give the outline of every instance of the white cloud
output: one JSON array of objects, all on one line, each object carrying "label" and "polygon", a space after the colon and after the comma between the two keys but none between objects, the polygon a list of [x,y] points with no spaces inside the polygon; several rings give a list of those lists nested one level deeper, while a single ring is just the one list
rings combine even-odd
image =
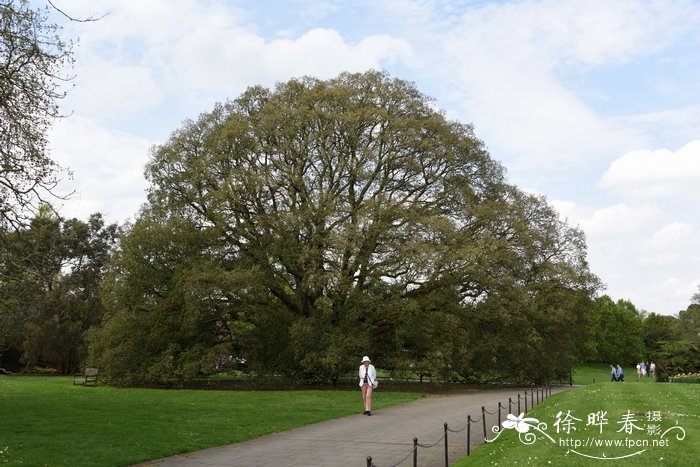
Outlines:
[{"label": "white cloud", "polygon": [[700,105],[689,105],[684,107],[660,110],[653,112],[623,116],[609,119],[609,123],[616,127],[633,129],[640,134],[644,134],[648,139],[652,140],[651,146],[659,146],[662,142],[669,141],[673,142],[672,146],[679,146],[698,138],[698,128],[700,128]]},{"label": "white cloud", "polygon": [[665,278],[660,277],[658,282],[650,284],[646,290],[638,290],[637,296],[646,297],[648,303],[657,303],[661,304],[662,308],[650,309],[648,311],[664,314],[663,309],[670,310],[670,313],[676,313],[687,308],[690,304],[690,300],[694,293],[697,293],[699,282],[696,275],[684,274],[683,277],[672,275]]},{"label": "white cloud", "polygon": [[76,88],[69,95],[69,104],[74,105],[78,113],[93,115],[110,118],[121,118],[132,113],[148,111],[162,102],[165,95],[154,78],[150,69],[145,67],[124,65],[104,62],[82,66],[80,73],[75,80]]},{"label": "white cloud", "polygon": [[696,245],[700,244],[700,231],[692,225],[680,222],[674,222],[664,226],[653,235],[646,243],[647,248],[653,250],[662,250],[666,249],[685,250],[684,246]]},{"label": "white cloud", "polygon": [[[98,2],[91,0],[63,0],[61,4],[62,9],[75,16],[84,18],[91,15],[102,18],[98,22],[69,24],[70,29],[79,31],[82,52],[89,54],[103,54],[107,52],[120,55],[145,56],[151,47],[168,47],[171,42],[195,28],[204,27],[209,23],[214,28],[224,25],[230,27],[245,20],[245,13],[233,6],[218,2],[204,2],[196,0],[105,0]],[[148,49],[132,50],[135,40],[143,42]]]},{"label": "white cloud", "polygon": [[61,193],[76,191],[68,201],[63,202],[63,206],[60,212],[62,216],[85,219],[92,213],[100,211],[110,222],[121,222],[135,214],[145,200],[145,190],[147,185],[143,174],[151,142],[123,133],[100,127],[91,120],[75,116],[57,121],[50,134],[52,144],[52,156],[59,164],[72,170],[74,175],[73,180],[64,180],[59,187]]},{"label": "white cloud", "polygon": [[700,251],[697,247],[700,243],[700,229],[690,224],[679,222],[674,222],[662,227],[651,236],[641,242],[640,263],[650,267],[668,266],[677,273],[689,268],[697,269],[700,265]]},{"label": "white cloud", "polygon": [[631,206],[623,204],[616,204],[605,208],[597,209],[589,218],[581,220],[581,225],[589,237],[598,239],[608,237],[613,237],[618,238],[622,235],[627,235],[635,233],[652,225],[657,222],[662,213],[657,206],[648,204],[647,205]]},{"label": "white cloud", "polygon": [[[214,102],[234,97],[250,86],[258,84],[270,86],[277,82],[305,75],[327,79],[345,71],[355,72],[382,68],[398,61],[405,62],[411,59],[413,52],[408,42],[385,34],[369,35],[350,43],[335,29],[318,27],[299,32],[293,37],[271,39],[258,33],[255,25],[245,22],[249,14],[221,2],[176,1],[154,0],[145,3],[139,0],[105,1],[96,15],[105,12],[109,14],[98,22],[71,26],[80,37],[76,85],[80,87],[72,98],[87,111],[100,113],[104,116],[120,116],[127,112],[141,112],[164,101],[180,100],[197,113]],[[67,1],[66,8],[75,13],[95,11],[94,4],[85,0]]]},{"label": "white cloud", "polygon": [[489,62],[500,64],[515,62],[528,73],[547,71],[570,65],[585,66],[625,62],[639,55],[646,55],[662,49],[687,32],[694,32],[694,25],[700,18],[696,4],[691,1],[680,1],[670,5],[664,1],[621,0],[616,2],[588,0],[562,2],[558,0],[529,1],[488,3],[483,6],[468,9],[453,22],[452,38],[459,38],[466,54],[475,54],[481,58],[492,54]]},{"label": "white cloud", "polygon": [[665,149],[652,151],[646,150],[637,150],[628,152],[612,163],[601,179],[601,186],[608,188],[624,195],[639,198],[676,197],[699,200],[700,192],[697,188],[700,184],[700,139],[687,144],[675,152]]},{"label": "white cloud", "polygon": [[648,279],[641,278],[636,275],[624,277],[626,293],[615,298],[623,298],[630,299],[639,308],[648,312],[653,312],[659,314],[674,314],[689,307],[691,297],[697,288],[693,289],[693,280],[687,277],[667,276],[663,272]]},{"label": "white cloud", "polygon": [[343,71],[362,71],[372,68],[381,68],[384,61],[409,60],[412,50],[407,42],[384,35],[369,36],[356,44],[347,43],[337,31],[329,29],[314,29],[295,39],[280,39],[268,41],[257,35],[241,29],[221,29],[217,30],[207,27],[192,32],[181,38],[174,46],[172,54],[172,71],[187,88],[194,89],[206,89],[209,93],[217,89],[224,93],[239,92],[248,86],[255,84],[271,85],[278,81],[304,75],[326,78],[332,77]]},{"label": "white cloud", "polygon": [[453,21],[447,31],[434,31],[434,37],[440,45],[434,63],[454,90],[453,95],[460,103],[464,114],[474,121],[481,134],[497,154],[506,154],[510,156],[509,168],[516,172],[544,170],[557,171],[593,164],[637,145],[645,136],[635,128],[618,125],[597,115],[573,89],[561,80],[560,73],[568,71],[588,70],[601,65],[617,65],[641,56],[648,56],[662,49],[692,27],[689,18],[698,16],[692,3],[675,3],[672,8],[665,2],[619,1],[547,1],[492,3],[470,9]]},{"label": "white cloud", "polygon": [[587,224],[589,261],[592,269],[608,286],[607,292],[614,298],[630,299],[637,306],[648,311],[664,314],[674,313],[688,306],[700,265],[700,251],[696,248],[700,241],[700,232],[696,226],[676,221],[665,225],[659,225],[666,215],[656,217],[658,210],[653,206],[643,206],[633,207],[618,205],[596,211]]}]

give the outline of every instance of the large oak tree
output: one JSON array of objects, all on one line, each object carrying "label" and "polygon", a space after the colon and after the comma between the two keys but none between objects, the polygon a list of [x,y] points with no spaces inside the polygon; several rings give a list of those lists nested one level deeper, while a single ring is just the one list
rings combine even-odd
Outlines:
[{"label": "large oak tree", "polygon": [[[542,199],[526,195],[505,182],[502,167],[492,159],[469,125],[448,120],[414,85],[375,71],[362,74],[343,74],[329,81],[307,78],[290,80],[271,89],[251,87],[239,98],[184,124],[163,144],[155,148],[146,173],[151,183],[148,203],[115,259],[112,280],[114,318],[95,339],[96,358],[102,355],[106,365],[133,360],[131,370],[119,365],[121,373],[136,372],[147,378],[179,361],[194,371],[192,348],[201,348],[202,372],[214,360],[205,349],[227,347],[229,356],[244,357],[256,370],[305,375],[310,379],[333,380],[354,364],[353,357],[372,351],[396,369],[423,364],[430,372],[450,378],[454,368],[467,368],[482,347],[494,353],[508,346],[476,341],[471,318],[484,316],[494,326],[502,325],[502,315],[522,314],[529,338],[544,350],[551,337],[539,336],[529,317],[549,304],[543,295],[557,294],[559,323],[574,322],[576,300],[561,291],[589,295],[598,285],[585,264],[585,243],[580,232],[563,224]],[[132,358],[127,351],[115,354],[105,342],[123,342],[136,322],[161,326],[157,345],[145,331],[132,349],[155,348],[148,358]],[[148,270],[148,290],[130,278],[143,274]],[[519,310],[507,309],[520,300]],[[518,331],[512,328],[502,342]]]}]

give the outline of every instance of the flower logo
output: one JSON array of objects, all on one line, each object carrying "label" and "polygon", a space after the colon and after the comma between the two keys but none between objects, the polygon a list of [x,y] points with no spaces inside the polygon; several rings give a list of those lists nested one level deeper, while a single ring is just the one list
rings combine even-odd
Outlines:
[{"label": "flower logo", "polygon": [[[539,420],[534,418],[523,418],[524,412],[517,416],[517,417],[511,414],[507,414],[507,420],[503,421],[502,425],[504,429],[516,429],[520,433],[527,433],[531,427],[535,427],[539,422]],[[532,423],[533,425],[529,425]]]}]

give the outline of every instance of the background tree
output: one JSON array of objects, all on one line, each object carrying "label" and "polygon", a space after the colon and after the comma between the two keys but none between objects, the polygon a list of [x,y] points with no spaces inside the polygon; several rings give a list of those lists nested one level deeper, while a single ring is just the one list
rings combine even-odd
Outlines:
[{"label": "background tree", "polygon": [[677,318],[672,316],[668,316],[651,313],[645,317],[642,326],[643,339],[646,352],[644,356],[645,359],[658,359],[659,352],[661,351],[665,344],[674,340],[678,337],[675,329],[677,326]]},{"label": "background tree", "polygon": [[588,348],[593,360],[601,363],[629,365],[649,358],[645,349],[643,338],[643,316],[629,300],[619,300],[615,303],[607,294],[596,299],[596,306],[593,313],[589,330]]},{"label": "background tree", "polygon": [[662,340],[658,342],[658,349],[654,356],[658,366],[657,378],[664,379],[677,374],[700,372],[700,304],[696,303],[697,293],[693,298],[693,303],[686,309],[679,312],[677,318],[671,322],[671,335],[668,340]]},{"label": "background tree", "polygon": [[53,120],[60,115],[57,102],[65,96],[64,85],[70,78],[66,73],[72,64],[72,43],[64,41],[59,35],[60,27],[48,22],[48,9],[33,9],[27,0],[0,0],[0,224],[15,224],[25,218],[27,211],[34,212],[48,195],[53,195],[61,168],[48,156],[46,133]]},{"label": "background tree", "polygon": [[[609,363],[634,364],[643,361],[656,363],[656,376],[658,380],[666,380],[671,376],[681,373],[700,372],[700,304],[694,302],[675,316],[659,315],[655,313],[638,312],[631,302],[621,300],[616,302],[606,295],[596,300],[596,308],[591,318],[588,330],[589,336],[587,354],[583,360]],[[696,301],[697,294],[691,300]]]},{"label": "background tree", "polygon": [[[527,336],[541,351],[518,355],[536,369],[555,333],[575,339],[575,328],[566,327],[541,336],[530,320],[534,314],[548,315],[546,295],[555,292],[562,299],[557,312],[542,319],[568,324],[577,293],[590,294],[597,286],[585,263],[585,243],[580,232],[563,224],[543,199],[527,196],[505,183],[502,167],[491,159],[470,126],[449,121],[411,84],[374,71],[362,74],[344,74],[327,82],[307,77],[277,85],[272,91],[258,86],[176,131],[166,143],[154,149],[146,174],[151,183],[148,206],[124,240],[124,253],[116,256],[109,282],[111,312],[105,326],[93,336],[94,353],[116,380],[169,378],[171,374],[188,375],[213,363],[211,349],[245,359],[261,373],[303,375],[309,380],[336,381],[339,376],[356,367],[356,356],[369,352],[399,368],[430,368],[443,379],[463,376],[478,344],[470,319],[494,313],[500,316],[493,324],[527,323]],[[198,314],[190,315],[185,296],[194,287],[209,300]],[[140,359],[114,355],[112,348],[118,342],[132,349],[154,349]],[[165,350],[165,342],[177,342],[186,322],[199,331]],[[133,340],[133,320],[144,322],[142,344]],[[500,371],[513,372],[512,356],[501,356]],[[183,363],[195,348],[201,349],[199,365]],[[147,291],[137,279],[152,268]],[[267,335],[275,337],[275,356],[264,344]],[[508,339],[499,339],[495,351],[508,349]],[[161,371],[166,360],[177,366],[177,371]],[[514,325],[509,332],[520,338],[522,329]],[[193,281],[210,270],[206,282]]]},{"label": "background tree", "polygon": [[55,215],[50,207],[43,205],[27,227],[4,233],[0,242],[3,246],[0,267],[0,301],[2,308],[0,315],[0,348],[4,367],[15,370],[21,362],[28,366],[45,365],[66,373],[77,369],[86,354],[84,335],[88,328],[100,323],[104,309],[98,294],[106,259],[116,240],[116,225],[105,226],[100,214],[93,214],[86,223],[75,219],[65,220]]}]

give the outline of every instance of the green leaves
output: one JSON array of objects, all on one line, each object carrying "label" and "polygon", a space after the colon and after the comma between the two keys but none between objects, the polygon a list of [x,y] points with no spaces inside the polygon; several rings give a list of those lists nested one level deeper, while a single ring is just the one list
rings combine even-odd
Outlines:
[{"label": "green leaves", "polygon": [[43,207],[27,227],[8,232],[0,230],[0,338],[0,348],[5,366],[15,369],[20,365],[19,356],[27,366],[48,365],[64,372],[76,371],[85,355],[83,335],[86,330],[100,322],[104,311],[98,293],[104,271],[104,263],[116,240],[116,225],[105,226],[100,214],[93,214],[86,223],[77,219],[65,220],[54,215],[51,209]]},{"label": "green leaves", "polygon": [[[138,310],[166,330],[154,350],[177,357],[192,347],[229,346],[226,354],[245,359],[258,373],[302,374],[310,380],[333,380],[352,368],[353,354],[370,352],[400,367],[439,365],[440,378],[463,378],[483,355],[505,372],[541,366],[541,352],[509,357],[507,350],[522,335],[524,344],[557,353],[556,365],[564,366],[572,359],[567,342],[580,339],[584,310],[577,295],[590,296],[599,284],[586,267],[584,236],[561,221],[543,199],[525,194],[505,183],[502,167],[490,157],[470,126],[448,121],[414,85],[375,71],[361,74],[344,74],[326,81],[306,77],[279,84],[273,89],[251,88],[234,101],[220,105],[174,132],[169,140],[154,149],[146,172],[151,184],[148,207],[125,238],[109,277],[113,314]],[[272,341],[280,350],[273,356],[266,348]],[[537,329],[541,323],[553,323],[546,334]],[[472,350],[463,342],[474,338]],[[556,302],[556,314],[546,312]],[[475,340],[486,334],[489,342]]]}]

